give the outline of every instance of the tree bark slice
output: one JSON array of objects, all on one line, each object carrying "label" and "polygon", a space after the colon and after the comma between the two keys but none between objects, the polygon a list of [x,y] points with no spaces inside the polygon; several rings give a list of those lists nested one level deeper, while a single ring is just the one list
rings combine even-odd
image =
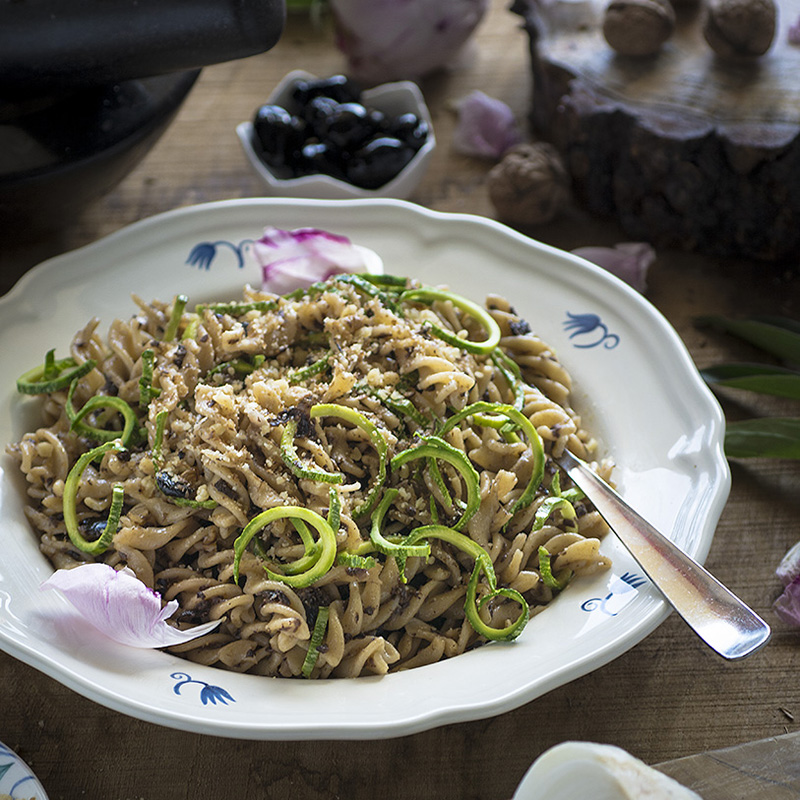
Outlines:
[{"label": "tree bark slice", "polygon": [[663,247],[676,247],[725,256],[742,256],[777,262],[797,254],[800,234],[800,47],[788,42],[788,28],[800,17],[800,0],[781,0],[775,39],[766,55],[748,62],[730,62],[717,57],[702,37],[702,9],[678,9],[678,24],[675,33],[655,57],[618,56],[607,44],[600,29],[603,5],[592,6],[593,21],[583,27],[553,22],[553,9],[562,11],[570,0],[555,0],[560,6],[529,0],[515,0],[512,10],[522,16],[529,35],[533,81],[531,121],[536,134],[553,142],[565,159],[577,198],[593,213],[616,217],[627,235]]}]

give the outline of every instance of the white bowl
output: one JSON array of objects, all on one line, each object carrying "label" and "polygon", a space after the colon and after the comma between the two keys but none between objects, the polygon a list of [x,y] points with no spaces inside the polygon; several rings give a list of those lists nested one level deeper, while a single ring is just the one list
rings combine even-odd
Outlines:
[{"label": "white bowl", "polygon": [[649,798],[653,800],[702,800],[699,795],[620,748],[612,745],[581,741],[566,741],[552,747],[539,756],[527,772],[515,792],[513,800],[583,800],[587,797],[597,800],[630,800],[634,798]]},{"label": "white bowl", "polygon": [[[423,176],[436,145],[430,114],[421,92],[415,83],[408,81],[400,81],[380,85],[362,92],[363,104],[393,116],[411,112],[427,122],[429,131],[426,142],[397,176],[377,189],[363,189],[341,180],[322,174],[286,179],[278,178],[261,159],[254,144],[254,131],[252,122],[241,122],[236,129],[245,154],[253,168],[264,181],[268,194],[274,196],[321,199],[388,198],[406,199],[413,193]],[[286,75],[267,99],[267,103],[283,106],[289,103],[293,86],[301,80],[312,80],[317,77],[300,69]]]},{"label": "white bowl", "polygon": [[104,333],[114,318],[132,313],[131,292],[148,299],[187,294],[192,303],[238,296],[244,283],[259,283],[262,274],[250,248],[267,224],[286,229],[311,226],[338,233],[380,254],[387,274],[408,275],[434,285],[443,284],[479,303],[490,292],[507,296],[557,353],[574,378],[574,404],[606,454],[615,460],[615,481],[624,498],[695,559],[704,560],[731,484],[723,449],[724,419],[719,406],[701,379],[679,337],[652,304],[610,274],[576,256],[545,246],[487,218],[431,211],[401,200],[312,200],[259,197],[184,208],[141,221],[85,248],[60,256],[29,271],[0,302],[0,346],[4,355],[0,404],[0,648],[95,701],[144,720],[195,732],[253,739],[368,739],[401,736],[440,725],[492,716],[517,707],[616,658],[643,639],[669,615],[670,609],[615,536],[606,536],[600,549],[614,561],[611,570],[573,583],[511,643],[496,642],[438,663],[381,677],[308,681],[240,674],[185,661],[170,653],[124,647],[83,626],[57,627],[50,617],[63,613],[67,600],[38,586],[53,573],[24,514],[24,480],[3,447],[37,424],[39,402],[16,393],[15,380],[51,348],[63,353],[75,332],[96,315]]}]

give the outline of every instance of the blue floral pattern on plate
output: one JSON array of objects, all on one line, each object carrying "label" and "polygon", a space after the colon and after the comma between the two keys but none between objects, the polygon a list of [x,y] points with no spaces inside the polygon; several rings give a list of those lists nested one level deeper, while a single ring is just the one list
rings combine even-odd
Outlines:
[{"label": "blue floral pattern on plate", "polygon": [[180,672],[175,672],[169,676],[177,682],[173,688],[174,693],[180,696],[182,688],[189,684],[196,684],[202,687],[200,691],[200,699],[204,705],[210,704],[215,705],[218,703],[225,705],[236,702],[229,692],[222,687],[209,684],[204,681],[193,679],[188,673]]},{"label": "blue floral pattern on plate", "polygon": [[219,240],[212,242],[206,241],[196,244],[191,250],[185,264],[206,270],[210,269],[211,265],[217,257],[220,248],[228,249],[234,253],[237,261],[237,265],[241,270],[245,265],[245,254],[249,246],[253,244],[253,239],[245,239],[236,244],[227,240]]},{"label": "blue floral pattern on plate", "polygon": [[605,597],[590,598],[582,603],[581,609],[586,612],[598,611],[608,616],[616,616],[636,595],[638,589],[647,583],[647,579],[635,573],[625,572],[622,576],[614,578],[609,587],[609,591]]},{"label": "blue floral pattern on plate", "polygon": [[12,750],[0,742],[0,795],[6,795],[17,800],[29,800],[33,798],[37,800],[48,800],[41,784],[25,762]]},{"label": "blue floral pattern on plate", "polygon": [[610,332],[608,328],[597,314],[591,313],[574,314],[567,311],[567,320],[562,323],[565,330],[570,331],[569,340],[578,340],[572,343],[574,347],[584,349],[602,346],[606,349],[612,349],[618,346],[621,338],[616,334]]}]

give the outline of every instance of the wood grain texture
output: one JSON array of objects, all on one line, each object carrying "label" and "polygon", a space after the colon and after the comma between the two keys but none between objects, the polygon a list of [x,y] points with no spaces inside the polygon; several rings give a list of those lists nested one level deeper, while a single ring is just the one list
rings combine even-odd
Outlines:
[{"label": "wood grain texture", "polygon": [[658,244],[724,255],[743,255],[768,261],[783,261],[793,255],[800,240],[800,85],[795,78],[800,64],[800,48],[788,42],[788,27],[797,21],[800,5],[796,0],[780,0],[777,33],[770,49],[762,58],[735,62],[719,58],[702,37],[703,4],[679,10],[676,32],[656,55],[645,57],[619,56],[609,47],[600,30],[604,2],[593,2],[595,23],[578,30],[550,25],[537,0],[519,0],[514,8],[523,17],[530,40],[533,83],[532,121],[539,134],[556,145],[567,161],[577,195],[592,212],[615,217],[629,236]]},{"label": "wood grain texture", "polygon": [[728,800],[732,798],[758,797],[762,800],[793,800],[800,795],[800,734],[792,733],[683,758],[657,765],[659,770],[700,794],[703,800]]},{"label": "wood grain texture", "polygon": [[[800,682],[796,677],[800,635],[787,630],[771,616],[770,606],[779,589],[772,570],[785,551],[799,537],[800,477],[796,463],[759,461],[733,465],[733,489],[707,561],[709,569],[776,626],[773,641],[760,653],[739,664],[724,663],[698,642],[675,615],[635,648],[601,669],[497,718],[449,726],[395,740],[352,742],[247,742],[179,732],[132,719],[95,704],[5,654],[0,654],[0,739],[16,750],[37,771],[52,800],[186,800],[235,797],[246,800],[291,796],[297,800],[436,798],[440,800],[501,800],[509,798],[532,761],[547,748],[570,738],[617,744],[650,764],[800,730]],[[4,291],[34,262],[98,238],[142,217],[192,203],[257,195],[260,187],[241,154],[233,126],[250,115],[286,71],[302,67],[323,76],[342,69],[327,26],[315,29],[292,19],[280,45],[265,55],[207,69],[170,130],[134,172],[68,230],[32,242],[22,230],[0,244],[0,272]],[[525,33],[505,2],[496,2],[479,30],[473,50],[459,67],[423,82],[440,146],[415,200],[433,209],[493,215],[485,190],[486,162],[460,155],[452,149],[453,102],[475,88],[506,101],[523,120],[530,107],[530,70]],[[674,326],[700,367],[750,351],[692,324],[700,313],[783,313],[800,318],[800,297],[791,273],[764,268],[753,262],[663,250],[651,272],[647,296]],[[625,234],[614,224],[598,220],[576,205],[552,224],[523,231],[565,249],[620,241]],[[731,414],[741,414],[763,402],[730,395],[724,404]],[[773,412],[789,406],[762,404]]]}]

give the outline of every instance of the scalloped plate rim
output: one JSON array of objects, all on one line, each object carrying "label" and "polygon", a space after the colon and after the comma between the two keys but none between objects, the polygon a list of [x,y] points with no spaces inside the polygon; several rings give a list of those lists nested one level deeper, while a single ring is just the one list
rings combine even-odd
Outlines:
[{"label": "scalloped plate rim", "polygon": [[[182,704],[157,703],[144,694],[126,694],[117,684],[99,685],[78,668],[85,666],[92,675],[96,665],[63,657],[60,663],[26,634],[24,621],[14,616],[21,602],[4,592],[3,569],[0,565],[0,648],[105,706],[162,725],[209,734],[252,739],[348,739],[401,736],[445,724],[483,718],[508,711],[613,660],[646,637],[669,615],[670,609],[654,590],[640,590],[631,606],[637,613],[622,632],[609,626],[609,637],[592,652],[581,652],[574,641],[564,648],[569,662],[538,679],[519,678],[486,695],[465,693],[442,704],[419,707],[407,702],[401,709],[398,697],[414,696],[423,675],[442,685],[475,670],[475,665],[491,663],[502,672],[503,665],[520,657],[513,649],[489,646],[439,664],[387,677],[314,683],[258,678],[195,665],[164,653],[146,654],[147,669],[136,675],[144,682],[151,680],[150,672],[167,664],[236,690],[264,681],[262,694],[271,695],[274,680],[286,687],[285,692],[331,703],[331,686],[337,685],[348,698],[359,695],[398,705],[380,718],[354,707],[355,717],[302,713],[289,718],[263,720],[240,712],[241,706],[211,707]],[[308,218],[371,235],[367,228],[379,230],[382,236],[394,236],[398,230],[420,239],[408,247],[440,248],[432,264],[454,249],[461,255],[462,240],[452,241],[451,234],[466,235],[469,248],[486,249],[485,235],[502,256],[531,260],[531,283],[562,271],[582,280],[581,292],[596,291],[599,299],[623,303],[628,315],[646,321],[652,333],[669,352],[670,366],[685,381],[708,428],[700,449],[710,467],[709,488],[701,499],[702,528],[692,532],[690,553],[700,560],[705,558],[730,487],[730,475],[721,447],[725,421],[715,399],[701,381],[682,342],[663,317],[650,303],[614,277],[577,257],[530,239],[490,219],[467,214],[432,211],[402,200],[351,200],[321,201],[273,198],[220,201],[173,210],[139,221],[81,249],[45,261],[26,274],[0,302],[0,309],[22,308],[62,271],[97,259],[119,246],[137,252],[133,242],[151,242],[158,249],[195,230],[200,223],[238,230],[245,221],[271,215],[303,225]],[[554,613],[555,607],[535,619],[521,639]],[[522,270],[524,265],[502,263],[499,270]],[[0,342],[7,333],[7,323],[0,319]],[[14,502],[0,491],[0,504]],[[103,265],[95,263],[89,273],[96,275]]]}]

